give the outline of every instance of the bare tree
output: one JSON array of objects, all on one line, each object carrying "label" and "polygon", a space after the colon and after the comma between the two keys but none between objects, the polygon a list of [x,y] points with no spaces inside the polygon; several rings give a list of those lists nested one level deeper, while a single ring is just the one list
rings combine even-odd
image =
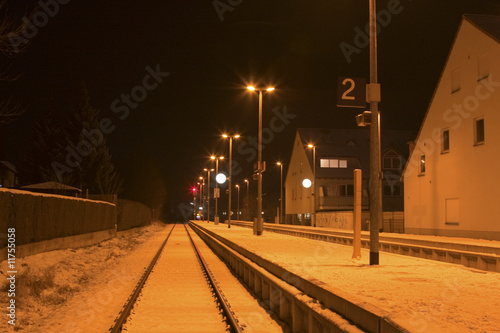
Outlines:
[{"label": "bare tree", "polygon": [[25,110],[21,107],[21,104],[17,102],[15,103],[12,102],[12,98],[7,99],[9,100],[0,100],[0,126],[5,125],[12,122],[13,121],[18,117],[23,114]]},{"label": "bare tree", "polygon": [[[13,42],[13,36],[21,36],[25,28],[26,19],[20,22],[13,17],[8,11],[7,0],[0,0],[0,52],[4,54],[8,58],[12,58],[24,50],[26,43],[21,45]],[[12,98],[8,98],[7,100],[0,100],[0,126],[10,123],[16,118],[23,114],[25,110],[21,106],[21,104],[12,102]],[[0,80],[5,81],[9,81],[17,79],[20,75],[14,75],[12,76],[8,74],[8,64],[2,63],[0,66]],[[28,16],[25,17],[29,20]]]}]

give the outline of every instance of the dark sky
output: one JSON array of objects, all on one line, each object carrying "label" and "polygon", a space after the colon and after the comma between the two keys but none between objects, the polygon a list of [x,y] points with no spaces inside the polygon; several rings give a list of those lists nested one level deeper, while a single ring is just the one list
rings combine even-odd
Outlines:
[{"label": "dark sky", "polygon": [[[219,138],[222,131],[240,132],[243,136],[239,144],[246,144],[257,135],[258,117],[257,95],[244,90],[247,84],[276,85],[276,91],[264,96],[264,127],[270,127],[277,111],[296,116],[280,131],[273,132],[264,151],[264,158],[270,164],[279,159],[288,160],[296,127],[355,128],[354,116],[361,110],[336,107],[337,76],[368,77],[369,51],[365,46],[347,62],[340,48],[341,43],[354,45],[355,27],[364,28],[368,21],[368,1],[350,0],[306,1],[222,0],[218,3],[235,4],[220,17],[211,0],[91,1],[63,0],[59,7],[30,37],[25,51],[14,58],[3,58],[10,71],[22,74],[18,80],[2,84],[5,94],[11,94],[28,106],[26,114],[7,128],[2,128],[11,159],[15,161],[23,146],[32,121],[38,117],[40,108],[52,96],[68,96],[83,79],[88,86],[92,104],[102,110],[102,117],[109,117],[117,128],[106,136],[116,163],[125,175],[134,161],[148,159],[158,164],[165,175],[171,199],[185,197],[188,189],[207,162],[209,153],[227,153],[228,144]],[[500,14],[500,2],[491,0],[387,0],[377,2],[378,11],[397,7],[397,12],[387,17],[379,36],[379,78],[382,88],[382,129],[418,130],[454,38],[462,13]],[[123,120],[118,117],[124,113],[112,111],[125,103],[112,104],[123,95],[139,91],[148,72],[147,67],[169,73],[158,86],[150,89]],[[249,152],[235,142],[234,157],[243,168],[236,178],[249,178],[253,160]],[[25,8],[31,9],[37,1],[8,1],[10,10],[21,18]],[[267,179],[279,177],[279,169],[273,168],[264,175],[264,192]]]}]

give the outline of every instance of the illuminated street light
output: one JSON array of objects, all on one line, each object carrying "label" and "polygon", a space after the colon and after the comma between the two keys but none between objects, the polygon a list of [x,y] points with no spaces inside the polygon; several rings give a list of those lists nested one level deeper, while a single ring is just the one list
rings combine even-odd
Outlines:
[{"label": "illuminated street light", "polygon": [[237,198],[237,220],[241,219],[240,218],[240,212],[239,214],[240,210],[239,206],[240,200],[240,187],[237,183],[235,186],[236,187],[238,191]]},{"label": "illuminated street light", "polygon": [[215,160],[216,164],[216,189],[214,189],[215,207],[215,214],[214,221],[215,225],[219,225],[218,206],[218,199],[220,196],[220,192],[218,186],[219,182],[217,179],[219,176],[218,168],[219,160],[223,160],[225,156],[220,156],[218,157],[214,155],[210,156],[211,160]]},{"label": "illuminated street light", "polygon": [[283,224],[283,163],[279,162],[275,163],[279,166],[280,166],[280,207],[279,224]]},{"label": "illuminated street light", "polygon": [[240,137],[240,135],[239,134],[231,135],[233,136],[226,134],[222,134],[223,139],[224,138],[229,138],[229,167],[228,188],[228,197],[229,195],[228,204],[228,228],[232,227],[231,226],[231,213],[232,215],[231,208],[231,199],[232,199],[231,195],[231,191],[232,161],[232,142],[233,138],[236,139]]},{"label": "illuminated street light", "polygon": [[246,204],[246,220],[249,220],[249,181],[250,180],[246,179],[243,181],[246,183],[247,187]]},{"label": "illuminated street light", "polygon": [[312,187],[313,185],[312,192],[313,208],[311,218],[311,224],[314,228],[316,225],[316,197],[315,193],[316,185],[316,177],[315,173],[316,165],[316,151],[315,153],[316,147],[312,144],[308,144],[307,147],[313,150],[313,160],[312,158],[313,166],[313,178]]},{"label": "illuminated street light", "polygon": [[227,177],[222,173],[220,173],[216,175],[216,180],[218,184],[224,184],[227,179]]},{"label": "illuminated street light", "polygon": [[258,186],[257,209],[257,223],[255,224],[253,229],[254,235],[261,236],[263,232],[262,209],[262,174],[264,171],[262,160],[262,95],[263,91],[271,92],[276,88],[270,87],[262,89],[255,88],[254,86],[247,86],[247,89],[251,91],[258,91],[259,95],[259,119],[258,142],[258,166],[257,170],[258,180]]},{"label": "illuminated street light", "polygon": [[210,175],[211,171],[214,171],[214,169],[210,169],[204,168],[204,171],[208,173],[207,180],[208,178],[207,185],[207,221],[209,224],[210,220],[210,180],[211,176]]},{"label": "illuminated street light", "polygon": [[205,197],[203,194],[203,188],[205,185],[205,178],[204,178],[200,176],[200,178],[201,182],[197,184],[200,185],[200,202],[201,206],[200,210],[202,211],[200,215],[200,220],[203,221],[205,220],[205,213],[203,207],[205,207]]}]

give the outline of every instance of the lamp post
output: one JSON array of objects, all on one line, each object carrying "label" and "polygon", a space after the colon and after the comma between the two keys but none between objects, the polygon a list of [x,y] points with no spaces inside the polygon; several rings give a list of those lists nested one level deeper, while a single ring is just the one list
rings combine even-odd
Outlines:
[{"label": "lamp post", "polygon": [[[220,195],[220,193],[219,191],[215,191],[217,192],[217,196],[214,192],[215,206],[215,214],[214,221],[215,225],[218,225],[219,223],[218,208],[218,199]],[[213,155],[210,158],[216,162],[216,177],[218,174],[218,168],[219,160],[223,160],[225,156],[221,156],[217,157]],[[218,190],[218,184],[219,184],[216,180],[216,187]]]},{"label": "lamp post", "polygon": [[311,216],[311,225],[316,228],[316,197],[315,193],[316,187],[316,178],[315,173],[316,159],[315,161],[316,154],[315,152],[316,148],[313,144],[308,144],[307,147],[312,149],[313,151],[313,161],[312,159],[313,165],[313,175],[312,190],[313,210]]},{"label": "lamp post", "polygon": [[193,220],[196,220],[196,195],[197,189],[195,184],[191,189],[191,191],[193,195]]},{"label": "lamp post", "polygon": [[239,206],[240,208],[239,202],[240,204],[240,188],[239,184],[236,184],[235,186],[237,189],[237,220],[241,219],[240,218],[240,210]]},{"label": "lamp post", "polygon": [[279,162],[275,163],[279,166],[280,166],[280,209],[279,224],[283,224],[283,163]]},{"label": "lamp post", "polygon": [[200,199],[201,209],[200,220],[204,220],[204,216],[205,216],[203,209],[204,211],[204,198],[203,193],[204,179],[201,175],[199,178],[201,181],[201,183],[197,183],[200,185]]},{"label": "lamp post", "polygon": [[262,235],[263,231],[262,210],[262,174],[264,171],[262,160],[262,95],[263,91],[271,92],[276,88],[272,87],[269,87],[265,89],[258,89],[252,86],[248,86],[247,89],[251,91],[258,91],[259,95],[259,118],[258,141],[258,166],[257,170],[258,178],[258,186],[257,209],[257,222],[253,229],[255,235]]},{"label": "lamp post", "polygon": [[229,167],[228,188],[228,192],[229,190],[228,197],[229,195],[228,204],[228,228],[232,227],[231,226],[231,217],[232,213],[231,208],[231,192],[232,164],[232,142],[233,138],[237,139],[241,136],[237,134],[231,136],[227,134],[223,134],[222,137],[225,138],[229,138]]},{"label": "lamp post", "polygon": [[246,203],[246,220],[249,220],[249,181],[250,180],[246,179],[243,181],[245,182],[247,186]]},{"label": "lamp post", "polygon": [[211,171],[214,171],[214,169],[209,169],[205,168],[204,171],[206,171],[208,173],[207,190],[207,223],[211,222],[210,221],[210,176]]},{"label": "lamp post", "polygon": [[378,108],[378,104],[381,100],[380,91],[380,84],[378,83],[377,62],[377,25],[376,0],[369,0],[370,52],[370,82],[368,85],[367,93],[372,119],[370,127],[370,223],[370,265],[379,265],[379,226],[382,219],[382,178],[380,160],[380,116]]}]

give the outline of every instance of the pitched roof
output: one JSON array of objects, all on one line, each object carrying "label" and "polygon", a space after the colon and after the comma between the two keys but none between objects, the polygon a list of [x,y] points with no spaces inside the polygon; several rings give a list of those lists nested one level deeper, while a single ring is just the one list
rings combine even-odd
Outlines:
[{"label": "pitched roof", "polygon": [[73,187],[63,184],[52,181],[48,182],[23,186],[22,185],[21,189],[46,190],[66,190],[78,192],[81,192],[81,190],[77,188]]},{"label": "pitched roof", "polygon": [[487,15],[471,14],[464,14],[463,17],[472,24],[494,39],[500,43],[500,16]]},{"label": "pitched roof", "polygon": [[[347,178],[352,177],[352,169],[357,168],[368,169],[370,157],[369,152],[369,129],[365,128],[353,129],[337,129],[315,128],[300,128],[297,130],[301,139],[304,144],[313,144],[316,148],[316,164],[322,158],[340,158],[348,160],[351,167],[344,169],[316,168],[316,176],[320,178],[329,176],[333,171],[340,178]],[[408,149],[407,142],[415,139],[415,132],[407,131],[381,131],[381,149],[382,153],[388,149],[392,149],[396,151],[406,159],[408,156]],[[308,154],[309,163],[312,167],[312,154]]]},{"label": "pitched roof", "polygon": [[[464,14],[459,27],[456,33],[454,42],[448,54],[448,57],[441,72],[439,80],[432,96],[426,112],[415,140],[414,139],[415,144],[419,141],[423,128],[435,99],[438,88],[442,81],[443,76],[447,67],[456,44],[464,21],[468,22],[482,32],[490,37],[497,42],[500,43],[500,16],[473,14]],[[406,164],[403,173],[403,177],[406,170],[407,166]]]}]

